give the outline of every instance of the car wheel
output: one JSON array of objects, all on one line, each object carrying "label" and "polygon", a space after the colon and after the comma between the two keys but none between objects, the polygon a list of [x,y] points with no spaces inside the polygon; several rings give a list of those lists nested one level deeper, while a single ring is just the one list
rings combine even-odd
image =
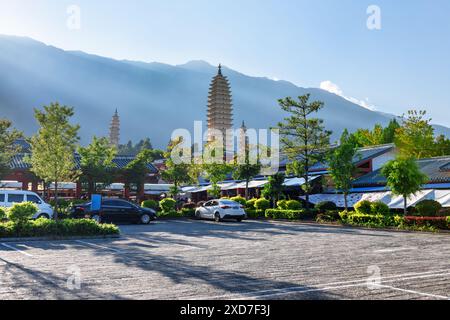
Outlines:
[{"label": "car wheel", "polygon": [[41,218],[46,219],[50,219],[49,215],[47,214],[41,214],[36,218],[39,219]]},{"label": "car wheel", "polygon": [[145,225],[150,223],[151,219],[151,217],[147,214],[143,214],[140,218],[140,220],[141,224],[145,224]]},{"label": "car wheel", "polygon": [[241,223],[243,219],[241,218],[237,218],[236,221],[240,223],[240,221]]},{"label": "car wheel", "polygon": [[219,213],[215,213],[215,222],[221,222],[222,220]]},{"label": "car wheel", "polygon": [[101,217],[98,215],[96,214],[92,216],[92,220],[93,220],[98,223],[101,223]]},{"label": "car wheel", "polygon": [[195,214],[195,219],[200,220],[201,216],[200,218],[200,212],[196,211]]}]

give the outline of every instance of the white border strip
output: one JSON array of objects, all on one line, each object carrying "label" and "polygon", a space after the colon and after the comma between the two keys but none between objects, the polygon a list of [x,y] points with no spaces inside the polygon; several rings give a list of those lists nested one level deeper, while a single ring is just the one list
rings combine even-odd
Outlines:
[{"label": "white border strip", "polygon": [[11,249],[20,253],[23,255],[30,257],[33,257],[33,255],[21,250],[17,248],[12,246],[13,245],[9,245],[5,243],[1,243],[1,245],[7,248]]}]

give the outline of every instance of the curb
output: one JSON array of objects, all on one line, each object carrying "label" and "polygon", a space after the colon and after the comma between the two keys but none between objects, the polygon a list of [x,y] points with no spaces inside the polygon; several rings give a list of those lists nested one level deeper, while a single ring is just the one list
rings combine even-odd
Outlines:
[{"label": "curb", "polygon": [[450,234],[450,230],[439,230],[436,232],[425,231],[407,230],[400,229],[394,228],[372,228],[361,226],[346,225],[329,223],[319,223],[312,221],[311,222],[305,221],[299,221],[283,219],[273,220],[275,219],[247,219],[250,220],[255,221],[278,222],[283,222],[287,223],[307,225],[316,226],[325,226],[338,228],[357,229],[362,230],[377,231],[392,232],[409,233],[420,234],[441,235],[445,235]]},{"label": "curb", "polygon": [[0,242],[5,242],[3,243],[12,242],[18,242],[51,241],[63,241],[84,240],[106,239],[116,239],[121,237],[120,233],[119,235],[115,235],[93,236],[83,236],[61,237],[56,236],[50,237],[28,237],[6,238],[0,238]]}]

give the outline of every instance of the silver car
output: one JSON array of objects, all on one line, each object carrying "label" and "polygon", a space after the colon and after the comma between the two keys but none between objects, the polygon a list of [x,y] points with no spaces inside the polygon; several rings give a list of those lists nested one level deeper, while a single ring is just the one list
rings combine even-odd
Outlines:
[{"label": "silver car", "polygon": [[243,206],[237,202],[225,199],[218,200],[211,200],[207,202],[201,207],[197,208],[195,214],[196,218],[201,219],[211,219],[219,222],[225,219],[234,219],[240,222],[246,218],[246,213]]}]

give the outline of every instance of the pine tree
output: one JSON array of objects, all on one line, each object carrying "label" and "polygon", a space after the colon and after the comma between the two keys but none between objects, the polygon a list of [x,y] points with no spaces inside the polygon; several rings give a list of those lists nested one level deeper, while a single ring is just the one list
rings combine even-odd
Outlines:
[{"label": "pine tree", "polygon": [[315,114],[324,107],[324,103],[319,101],[309,102],[310,94],[298,97],[298,102],[290,97],[284,99],[280,99],[279,103],[282,109],[290,114],[284,121],[279,123],[278,127],[280,131],[281,143],[284,151],[293,163],[292,170],[298,176],[304,178],[305,182],[303,188],[306,198],[306,205],[309,209],[309,194],[311,189],[309,177],[309,170],[311,166],[324,159],[327,150],[330,144],[330,131],[325,130],[322,119],[312,118],[311,115]]}]

